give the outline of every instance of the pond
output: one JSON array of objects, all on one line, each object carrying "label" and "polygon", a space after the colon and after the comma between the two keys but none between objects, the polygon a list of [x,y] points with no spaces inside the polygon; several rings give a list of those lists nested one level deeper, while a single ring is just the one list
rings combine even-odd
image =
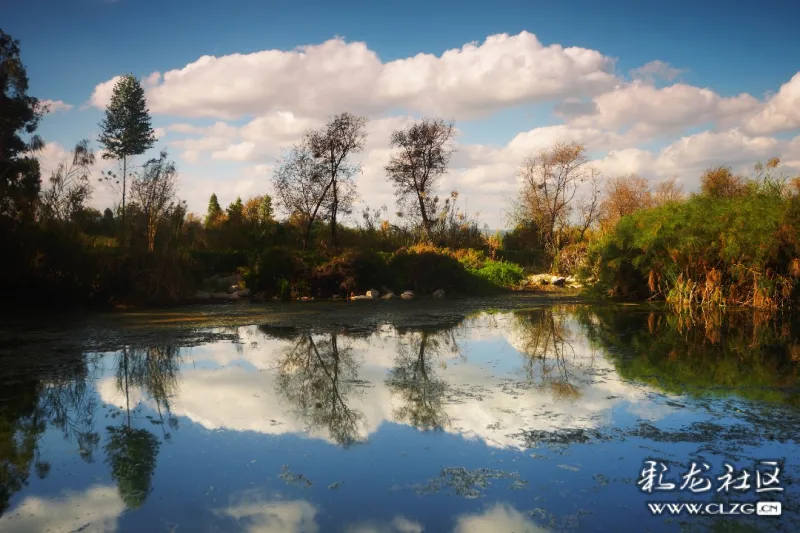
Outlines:
[{"label": "pond", "polygon": [[[527,300],[504,306],[491,302],[410,304],[401,312],[386,312],[388,303],[294,306],[284,314],[277,303],[255,312],[242,306],[189,309],[128,317],[90,317],[5,321],[0,348],[0,532],[323,532],[327,531],[391,533],[431,532],[684,531],[800,531],[800,451],[800,324],[747,312],[683,317],[640,306],[608,306]],[[702,517],[684,506],[677,515],[651,506],[662,502],[702,504]],[[762,510],[755,502],[781,502],[780,517],[772,505]]]}]

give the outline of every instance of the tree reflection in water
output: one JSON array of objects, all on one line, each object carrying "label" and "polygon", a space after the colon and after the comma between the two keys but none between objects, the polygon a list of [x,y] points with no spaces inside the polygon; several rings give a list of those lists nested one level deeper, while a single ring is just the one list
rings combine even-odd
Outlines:
[{"label": "tree reflection in water", "polygon": [[326,335],[323,340],[316,340],[312,334],[305,334],[295,337],[294,345],[285,352],[278,362],[277,388],[279,395],[288,401],[310,428],[317,429],[324,428],[338,445],[347,447],[362,440],[359,431],[359,425],[363,419],[363,414],[347,405],[349,397],[362,390],[362,384],[357,380],[359,364],[356,359],[352,348],[344,336],[332,333]]},{"label": "tree reflection in water", "polygon": [[449,426],[450,420],[444,408],[444,401],[449,388],[446,382],[437,376],[433,363],[435,358],[447,352],[451,354],[459,354],[459,347],[455,337],[456,323],[440,328],[427,328],[416,330],[397,330],[400,337],[397,346],[397,355],[394,368],[390,372],[386,383],[391,392],[401,400],[402,404],[392,413],[395,419],[423,431],[441,430]]},{"label": "tree reflection in water", "polygon": [[590,353],[588,358],[581,357],[574,347],[579,333],[574,328],[573,308],[564,307],[558,308],[548,307],[529,311],[514,313],[514,326],[516,337],[515,347],[524,355],[524,369],[529,383],[538,389],[549,390],[555,399],[572,400],[581,397],[581,386],[583,381],[579,374],[594,364],[594,352]]},{"label": "tree reflection in water", "polygon": [[125,395],[126,416],[122,427],[107,427],[108,438],[105,445],[106,463],[110,466],[112,479],[116,482],[121,499],[130,508],[137,508],[141,506],[152,489],[152,478],[160,445],[159,439],[148,430],[132,426],[130,399],[130,388],[135,387],[145,393],[155,402],[164,439],[169,439],[171,435],[164,428],[164,414],[170,427],[174,429],[178,428],[177,418],[171,415],[169,400],[177,390],[179,351],[175,346],[168,345],[161,347],[124,347],[118,356],[116,368],[116,384],[121,393]]},{"label": "tree reflection in water", "polygon": [[87,386],[90,364],[83,354],[74,353],[61,356],[57,361],[30,367],[30,360],[24,357],[14,362],[16,371],[5,374],[0,382],[0,517],[7,510],[10,497],[27,484],[32,466],[39,478],[45,478],[49,473],[51,464],[42,458],[39,449],[41,438],[49,425],[61,431],[65,440],[75,439],[78,443],[80,455],[84,461],[91,462],[99,440],[99,435],[94,430],[94,414],[97,402]]}]

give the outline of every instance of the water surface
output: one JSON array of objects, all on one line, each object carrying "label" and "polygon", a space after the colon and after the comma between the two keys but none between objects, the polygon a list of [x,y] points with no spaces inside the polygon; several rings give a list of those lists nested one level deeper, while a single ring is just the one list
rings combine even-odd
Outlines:
[{"label": "water surface", "polygon": [[[551,304],[514,310],[467,309],[382,316],[378,308],[362,308],[364,319],[337,312],[277,318],[235,317],[224,325],[183,321],[174,312],[157,326],[123,322],[6,327],[0,353],[0,532],[79,531],[296,532],[341,531],[364,532],[725,531],[800,531],[797,440],[800,435],[800,343],[797,323],[750,314],[679,317],[650,309]],[[676,479],[694,463],[708,463],[717,477],[725,464],[752,469],[759,460],[778,460],[782,491],[766,495],[680,492],[646,494],[637,484],[645,459],[663,461]],[[767,499],[784,503],[782,517],[653,517],[646,501],[751,502]],[[225,311],[204,310],[206,318]]]}]

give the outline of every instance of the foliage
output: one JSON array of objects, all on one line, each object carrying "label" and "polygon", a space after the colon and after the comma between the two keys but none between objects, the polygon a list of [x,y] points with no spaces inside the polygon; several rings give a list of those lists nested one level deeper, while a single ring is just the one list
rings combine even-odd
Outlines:
[{"label": "foliage", "polygon": [[503,261],[487,260],[482,268],[473,271],[475,275],[499,287],[511,287],[518,286],[524,278],[524,271],[519,265]]},{"label": "foliage", "polygon": [[800,374],[798,332],[791,329],[790,324],[762,311],[723,312],[717,309],[688,314],[649,312],[620,313],[613,307],[580,307],[575,314],[591,342],[603,348],[623,378],[645,382],[669,393],[725,396],[733,394],[753,400],[800,405],[800,397],[797,393]]},{"label": "foliage", "polygon": [[101,131],[98,141],[105,150],[103,157],[109,159],[121,159],[142,154],[154,145],[155,139],[148,110],[146,106],[144,90],[137,78],[130,73],[119,78],[113,89],[111,99],[106,109],[104,117],[100,124]]},{"label": "foliage", "polygon": [[741,305],[759,308],[776,309],[797,302],[798,278],[793,275],[792,263],[800,254],[800,195],[787,196],[756,184],[749,184],[747,194],[736,196],[697,195],[682,203],[669,203],[653,209],[642,210],[622,218],[612,231],[605,234],[592,245],[589,251],[589,270],[594,269],[603,288],[612,294],[625,297],[638,296],[662,297],[679,308],[691,305]]},{"label": "foliage", "polygon": [[301,296],[306,291],[304,286],[309,278],[310,270],[309,266],[302,256],[287,247],[271,247],[262,251],[255,259],[251,267],[246,268],[244,278],[246,286],[254,292],[263,292],[270,297],[278,295],[288,297],[294,293]]},{"label": "foliage", "polygon": [[41,149],[44,145],[43,140],[34,134],[42,117],[48,110],[39,100],[27,94],[28,88],[27,72],[21,61],[19,43],[0,29],[0,108],[2,115],[0,122],[0,193],[0,231],[9,232],[16,222],[29,221],[33,218],[36,202],[40,188],[40,170],[39,163],[32,153]]},{"label": "foliage", "polygon": [[105,450],[111,471],[111,477],[117,484],[120,497],[129,509],[139,509],[152,489],[152,477],[156,464],[156,458],[160,444],[157,438],[146,430],[126,427],[117,428],[107,427],[109,437]]},{"label": "foliage", "polygon": [[311,287],[312,295],[326,297],[334,295],[346,296],[352,292],[362,293],[370,289],[375,289],[384,285],[386,280],[382,279],[386,272],[386,264],[383,258],[376,253],[348,250],[314,269],[312,276]]}]

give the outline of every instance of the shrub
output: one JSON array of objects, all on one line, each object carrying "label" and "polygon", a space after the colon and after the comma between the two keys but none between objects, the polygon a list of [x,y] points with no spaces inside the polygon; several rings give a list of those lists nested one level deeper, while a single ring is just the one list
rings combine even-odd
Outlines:
[{"label": "shrub", "polygon": [[311,282],[311,291],[313,295],[326,297],[335,294],[341,294],[345,295],[351,292],[363,292],[371,288],[377,288],[385,283],[386,263],[382,256],[377,253],[349,250],[314,269]]},{"label": "shrub", "polygon": [[246,286],[254,292],[264,292],[269,296],[279,295],[285,298],[285,293],[291,289],[286,287],[296,287],[298,280],[308,279],[309,269],[305,260],[299,255],[287,248],[281,247],[272,247],[261,252],[255,259],[252,266],[246,270],[244,276]]},{"label": "shrub", "polygon": [[479,277],[497,286],[504,287],[511,287],[519,285],[524,278],[524,271],[519,265],[503,261],[496,261],[488,260],[482,268],[472,272]]},{"label": "shrub", "polygon": [[451,256],[431,246],[416,246],[399,250],[393,255],[388,264],[389,276],[394,287],[400,290],[410,289],[420,293],[429,293],[439,289],[458,292],[463,291],[466,286],[467,274],[466,270],[460,262]]},{"label": "shrub", "polygon": [[622,218],[616,226],[591,246],[588,252],[588,266],[583,271],[596,270],[601,286],[612,294],[623,297],[660,296],[679,309],[691,305],[736,305],[774,309],[797,303],[799,280],[792,277],[792,260],[800,256],[800,207],[800,197],[788,198],[756,189],[744,196],[722,197],[696,196],[683,203],[670,203],[654,209],[643,210]]},{"label": "shrub", "polygon": [[585,267],[587,255],[587,245],[585,241],[568,245],[559,251],[554,260],[554,269],[556,273],[566,276],[574,275]]},{"label": "shrub", "polygon": [[485,253],[481,250],[477,250],[469,248],[465,249],[460,249],[453,251],[451,255],[461,263],[466,269],[479,269],[483,267],[487,259]]}]

